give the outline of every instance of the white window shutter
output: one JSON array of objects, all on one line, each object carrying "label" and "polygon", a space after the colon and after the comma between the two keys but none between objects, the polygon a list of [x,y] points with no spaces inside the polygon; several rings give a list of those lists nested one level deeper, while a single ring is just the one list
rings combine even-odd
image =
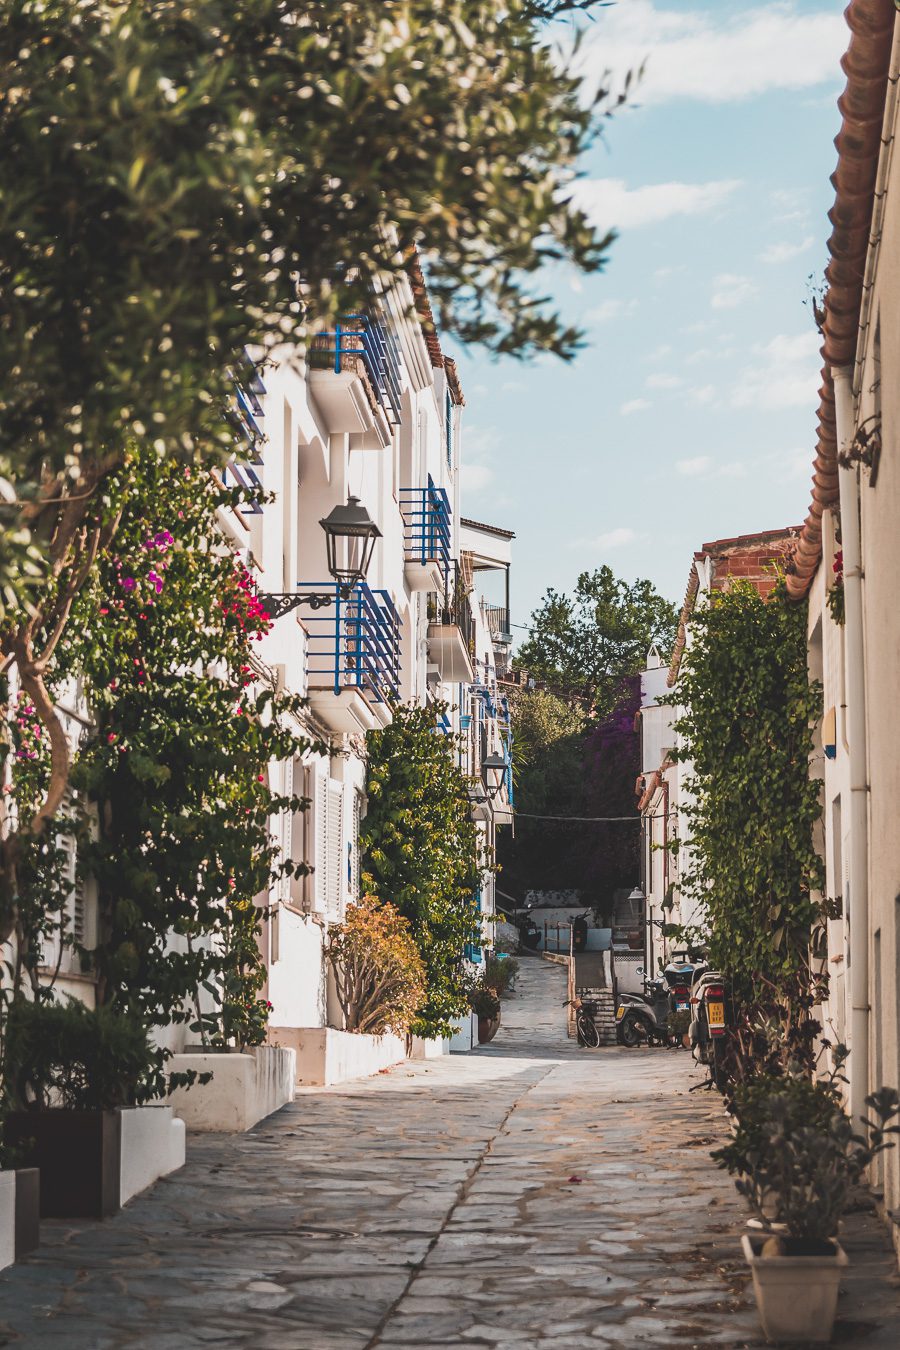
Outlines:
[{"label": "white window shutter", "polygon": [[[293,827],[293,812],[288,808],[282,812],[282,847],[283,861],[292,860]],[[283,766],[283,795],[289,799],[293,794],[294,768],[293,759],[288,759]],[[291,878],[288,874],[281,878],[281,897],[285,902],[290,902],[291,896]]]},{"label": "white window shutter", "polygon": [[318,912],[325,912],[327,908],[327,844],[328,822],[328,781],[318,774],[315,779],[314,814],[313,824],[315,837],[314,850],[315,874],[313,880],[314,909]]},{"label": "white window shutter", "polygon": [[361,882],[360,851],[361,795],[357,789],[353,791],[353,813],[351,846],[352,850],[351,893],[354,899],[359,900]]},{"label": "white window shutter", "polygon": [[342,876],[343,850],[343,785],[328,783],[327,825],[326,829],[327,849],[327,917],[330,922],[340,923],[343,918],[343,910],[342,899],[343,895]]}]

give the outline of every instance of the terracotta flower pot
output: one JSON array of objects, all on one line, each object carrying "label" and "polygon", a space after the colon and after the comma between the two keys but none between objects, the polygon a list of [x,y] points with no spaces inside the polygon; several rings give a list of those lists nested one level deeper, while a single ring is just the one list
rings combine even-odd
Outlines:
[{"label": "terracotta flower pot", "polygon": [[499,1011],[492,1017],[478,1017],[478,1038],[479,1044],[485,1044],[491,1041],[494,1037],[500,1025],[501,1019],[501,1015]]},{"label": "terracotta flower pot", "polygon": [[837,1240],[828,1244],[830,1251],[822,1255],[761,1254],[768,1235],[755,1234],[742,1236],[742,1248],[751,1270],[756,1301],[763,1330],[768,1340],[778,1342],[828,1343],[831,1339],[841,1276],[848,1263],[846,1255]]}]

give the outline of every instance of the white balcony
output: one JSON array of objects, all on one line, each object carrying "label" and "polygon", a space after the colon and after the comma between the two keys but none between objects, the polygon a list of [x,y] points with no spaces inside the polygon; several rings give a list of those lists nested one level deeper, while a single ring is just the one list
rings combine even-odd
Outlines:
[{"label": "white balcony", "polygon": [[429,623],[427,633],[429,658],[439,667],[442,681],[446,683],[471,683],[474,679],[474,668],[469,646],[463,632],[455,621]]}]

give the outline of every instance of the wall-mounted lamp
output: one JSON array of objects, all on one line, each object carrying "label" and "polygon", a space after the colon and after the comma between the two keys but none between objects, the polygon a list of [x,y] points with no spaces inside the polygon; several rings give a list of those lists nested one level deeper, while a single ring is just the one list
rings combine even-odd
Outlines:
[{"label": "wall-mounted lamp", "polygon": [[[348,599],[354,589],[366,576],[376,541],[382,535],[380,530],[356,497],[350,495],[346,504],[335,506],[328,516],[319,522],[325,532],[328,570],[339,586],[342,598]],[[302,604],[307,604],[314,610],[330,606],[335,599],[331,592],[283,593],[261,593],[260,599],[270,618],[275,619],[291,611]]]},{"label": "wall-mounted lamp", "polygon": [[493,752],[483,758],[481,767],[485,785],[491,800],[495,800],[502,790],[505,783],[508,765],[505,757],[497,752]]}]

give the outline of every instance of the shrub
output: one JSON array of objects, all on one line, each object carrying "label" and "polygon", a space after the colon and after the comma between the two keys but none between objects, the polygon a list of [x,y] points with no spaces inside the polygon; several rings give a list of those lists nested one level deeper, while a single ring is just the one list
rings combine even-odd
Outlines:
[{"label": "shrub", "polygon": [[873,1117],[865,1122],[865,1133],[857,1134],[842,1106],[836,1084],[842,1057],[838,1052],[838,1068],[824,1081],[803,1075],[761,1076],[736,1088],[734,1103],[739,1125],[732,1141],[711,1156],[737,1178],[736,1186],[768,1229],[782,1223],[790,1238],[815,1245],[833,1239],[853,1187],[877,1154],[893,1144],[887,1137],[899,1131],[888,1123],[898,1114],[898,1095],[894,1089],[883,1089],[865,1099]]},{"label": "shrub", "polygon": [[152,1068],[153,1056],[145,1028],[136,1016],[124,1015],[107,1005],[92,1010],[73,998],[65,1004],[47,1001],[33,1002],[20,997],[12,1003],[8,1015],[4,1092],[7,1106],[12,1109],[41,1110],[56,1106],[78,1110],[104,1110],[132,1104],[146,1098],[141,1086]]},{"label": "shrub", "polygon": [[484,984],[495,991],[498,997],[502,998],[512,990],[520,967],[518,961],[508,956],[501,956],[493,952],[487,952],[485,958],[485,962],[483,976]]},{"label": "shrub", "polygon": [[425,993],[425,970],[408,922],[391,903],[366,896],[348,909],[344,922],[331,930],[327,953],[335,976],[338,998],[349,1031],[376,1034],[389,1030],[403,1034],[409,1030]]},{"label": "shrub", "polygon": [[490,1019],[500,1013],[501,1008],[500,999],[496,991],[485,983],[484,977],[482,975],[472,982],[469,988],[468,995],[471,1008],[479,1018]]}]

